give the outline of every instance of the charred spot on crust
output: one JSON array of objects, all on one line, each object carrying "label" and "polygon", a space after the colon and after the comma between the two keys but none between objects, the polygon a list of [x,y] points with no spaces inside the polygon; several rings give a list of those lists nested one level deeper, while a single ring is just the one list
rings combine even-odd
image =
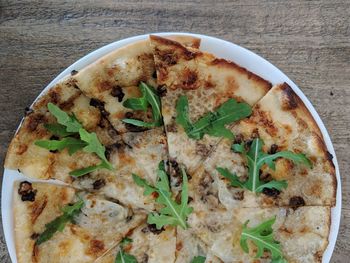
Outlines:
[{"label": "charred spot on crust", "polygon": [[126,117],[124,118],[132,118],[133,117],[133,113],[131,112],[126,112],[124,116]]},{"label": "charred spot on crust", "polygon": [[184,54],[185,59],[188,60],[194,59],[197,55],[197,53],[195,52],[193,52],[187,49],[185,49],[183,54]]},{"label": "charred spot on crust", "polygon": [[98,190],[105,186],[106,183],[104,179],[100,179],[96,180],[93,184],[93,188],[94,190]]},{"label": "charred spot on crust", "polygon": [[107,117],[109,116],[109,112],[106,111],[104,105],[105,105],[104,102],[101,101],[93,98],[90,101],[90,106],[96,107],[100,112],[102,116],[106,118]]},{"label": "charred spot on crust", "polygon": [[183,75],[182,88],[187,89],[196,89],[198,86],[198,82],[197,84],[198,77],[197,73],[188,69],[186,69],[183,71]]},{"label": "charred spot on crust", "polygon": [[106,150],[105,153],[107,160],[110,160],[110,158],[113,152],[120,149],[125,147],[125,145],[119,142],[116,142],[116,143],[106,146]]},{"label": "charred spot on crust", "polygon": [[32,114],[28,116],[28,118],[27,129],[31,132],[35,131],[38,125],[41,123],[45,122],[45,118],[44,115],[40,114]]},{"label": "charred spot on crust", "polygon": [[259,131],[257,128],[253,130],[251,136],[252,139],[256,139],[260,137],[259,135]]},{"label": "charred spot on crust", "polygon": [[165,51],[161,51],[156,49],[156,53],[160,58],[160,59],[165,66],[171,66],[177,64],[178,59],[176,54],[172,53],[171,51],[169,52]]},{"label": "charred spot on crust", "polygon": [[118,98],[118,102],[122,102],[123,98],[124,98],[125,94],[120,86],[113,86],[111,91],[111,95],[114,97]]},{"label": "charred spot on crust", "polygon": [[166,85],[161,85],[157,87],[157,92],[158,96],[163,97],[166,95],[167,91],[166,87],[164,86]]},{"label": "charred spot on crust", "polygon": [[283,108],[288,110],[295,109],[298,105],[296,95],[293,90],[287,83],[283,83],[281,87],[282,88],[283,100]]},{"label": "charred spot on crust", "polygon": [[300,196],[294,196],[290,198],[289,202],[289,206],[291,206],[294,210],[297,209],[297,208],[305,205],[305,203],[304,199]]},{"label": "charred spot on crust", "polygon": [[275,198],[277,198],[280,193],[281,193],[278,189],[274,188],[265,188],[267,187],[263,188],[263,189],[262,193],[268,196]]},{"label": "charred spot on crust", "polygon": [[164,231],[165,230],[163,226],[161,229],[157,229],[156,226],[156,224],[147,224],[147,227],[146,227],[141,230],[144,233],[146,233],[150,232],[157,235]]},{"label": "charred spot on crust", "polygon": [[52,103],[57,104],[59,102],[60,98],[60,94],[55,91],[56,90],[51,90],[51,92],[49,94],[50,100]]},{"label": "charred spot on crust", "polygon": [[94,240],[91,240],[89,245],[88,254],[95,255],[97,255],[101,253],[105,248],[104,242],[103,241],[92,239]]},{"label": "charred spot on crust", "polygon": [[37,191],[35,188],[34,190],[31,183],[27,181],[22,181],[24,182],[21,182],[18,189],[18,193],[21,197],[21,200],[24,201],[29,201],[31,202],[35,201],[35,198]]}]

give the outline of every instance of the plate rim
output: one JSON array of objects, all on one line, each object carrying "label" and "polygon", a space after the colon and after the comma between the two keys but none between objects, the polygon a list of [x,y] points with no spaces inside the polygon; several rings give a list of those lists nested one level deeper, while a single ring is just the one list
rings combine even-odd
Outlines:
[{"label": "plate rim", "polygon": [[[320,129],[328,150],[333,156],[333,162],[335,167],[337,183],[336,201],[336,205],[331,208],[331,221],[330,230],[328,238],[329,243],[323,255],[322,262],[330,262],[336,243],[340,225],[342,200],[341,181],[340,173],[337,159],[330,136],[322,120],[314,107],[306,96],[298,86],[283,72],[271,63],[259,55],[245,48],[234,43],[216,37],[200,34],[184,32],[156,32],[130,37],[115,41],[90,52],[76,61],[65,69],[52,80],[40,93],[33,102],[33,103],[39,98],[51,87],[65,77],[67,77],[73,69],[79,70],[95,61],[101,57],[118,48],[134,42],[145,39],[152,34],[161,36],[174,35],[181,35],[197,37],[202,40],[201,49],[207,50],[211,44],[213,46],[221,45],[226,50],[234,50],[239,53],[232,52],[224,56],[217,53],[218,50],[209,51],[214,54],[227,59],[234,60],[230,57],[235,57],[234,62],[240,65],[275,84],[282,81],[287,82],[300,98],[312,115]],[[1,208],[3,231],[8,251],[12,262],[17,263],[15,248],[13,228],[12,199],[13,188],[14,182],[24,178],[18,172],[4,168],[1,195]],[[264,66],[264,69],[256,70],[255,66],[260,67]],[[17,129],[21,126],[23,119],[22,117]],[[36,181],[42,180],[34,180],[27,178],[25,180]],[[267,76],[267,74],[272,74],[276,77]]]}]

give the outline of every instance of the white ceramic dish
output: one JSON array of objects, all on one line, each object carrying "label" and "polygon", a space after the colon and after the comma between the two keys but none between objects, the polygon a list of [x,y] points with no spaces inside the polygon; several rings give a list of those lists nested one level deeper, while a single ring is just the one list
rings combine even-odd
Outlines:
[{"label": "white ceramic dish", "polygon": [[[323,256],[323,262],[329,262],[333,252],[337,237],[339,228],[341,213],[341,184],[338,164],[334,149],[328,133],[323,123],[318,114],[310,102],[300,89],[281,71],[263,58],[248,50],[232,43],[216,38],[198,34],[180,33],[155,33],[158,35],[191,35],[201,38],[201,50],[207,51],[214,54],[219,57],[234,61],[244,67],[268,80],[273,84],[287,82],[300,97],[310,111],[317,123],[322,133],[329,152],[334,156],[333,161],[336,168],[336,174],[338,187],[336,197],[336,206],[332,208],[331,217],[331,227],[328,246]],[[13,230],[12,198],[14,181],[24,178],[19,172],[5,169],[3,179],[1,203],[2,209],[2,219],[5,238],[12,262],[17,263],[16,257]],[[147,38],[148,34],[129,38],[112,43],[92,52],[80,59],[65,70],[54,79],[42,92],[39,97],[50,87],[57,83],[61,79],[69,74],[73,69],[78,70],[86,66],[111,51],[133,42]]]}]

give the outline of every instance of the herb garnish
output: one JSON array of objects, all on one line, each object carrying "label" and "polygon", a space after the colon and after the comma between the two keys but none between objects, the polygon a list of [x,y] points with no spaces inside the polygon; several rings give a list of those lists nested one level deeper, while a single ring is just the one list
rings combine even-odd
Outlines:
[{"label": "herb garnish", "polygon": [[158,178],[156,183],[154,187],[149,184],[146,180],[141,178],[137,174],[132,174],[133,179],[138,186],[144,187],[144,195],[148,196],[155,192],[155,193],[159,194],[155,201],[159,204],[164,205],[164,207],[160,209],[159,213],[152,213],[148,215],[147,223],[152,224],[156,224],[156,228],[159,229],[166,225],[176,226],[180,226],[184,229],[189,228],[186,221],[188,216],[193,210],[193,208],[188,206],[188,179],[185,171],[183,167],[181,167],[181,171],[183,179],[181,195],[181,204],[177,203],[176,201],[172,199],[172,195],[169,184],[168,176],[165,171],[164,163],[160,161],[158,171]]},{"label": "herb garnish", "polygon": [[133,242],[133,240],[127,237],[125,237],[120,243],[120,249],[115,259],[115,263],[137,263],[137,261],[136,257],[132,255],[125,252],[124,249],[125,246]]},{"label": "herb garnish", "polygon": [[82,208],[84,204],[84,200],[79,200],[79,201],[73,204],[69,204],[63,207],[61,210],[63,214],[52,221],[45,225],[45,231],[40,234],[35,243],[37,245],[39,245],[48,240],[58,231],[62,232],[63,231],[66,224],[73,221],[75,216],[76,216],[81,212],[81,208]]},{"label": "herb garnish", "polygon": [[196,256],[192,259],[191,263],[204,263],[206,259],[206,257],[200,256]]},{"label": "herb garnish", "polygon": [[205,134],[216,137],[224,137],[232,140],[234,136],[232,132],[224,126],[226,125],[249,116],[252,111],[250,105],[246,103],[239,103],[234,99],[231,98],[224,103],[213,112],[209,112],[202,117],[194,123],[192,123],[189,117],[189,107],[188,100],[187,96],[181,95],[177,102],[176,109],[177,112],[176,123],[180,125],[184,128],[186,132],[189,137],[197,140],[202,139]]},{"label": "herb garnish", "polygon": [[260,181],[259,171],[264,164],[267,164],[271,169],[275,170],[275,165],[274,161],[278,158],[285,158],[290,160],[298,164],[302,164],[310,168],[312,167],[310,160],[302,153],[297,154],[290,151],[284,151],[278,152],[274,154],[267,154],[262,151],[263,141],[257,137],[253,141],[248,152],[245,148],[245,144],[243,142],[240,144],[233,144],[231,149],[235,152],[240,153],[245,157],[248,167],[248,180],[244,182],[241,182],[236,174],[232,174],[226,169],[219,167],[216,168],[219,173],[229,180],[232,186],[243,188],[247,189],[255,193],[259,193],[263,191],[264,188],[274,188],[280,190],[287,187],[287,182],[284,180],[274,180],[267,182]]},{"label": "herb garnish", "polygon": [[151,106],[152,110],[153,122],[150,123],[135,119],[123,119],[122,121],[136,126],[150,128],[161,126],[163,124],[161,112],[161,102],[159,97],[153,87],[141,81],[139,88],[142,94],[142,97],[136,98],[130,98],[126,100],[123,104],[124,107],[129,108],[134,110],[138,110],[147,111],[148,107]]},{"label": "herb garnish", "polygon": [[241,247],[245,253],[249,253],[249,250],[247,240],[251,240],[255,244],[257,248],[257,252],[255,257],[258,258],[262,257],[265,250],[269,251],[271,252],[272,262],[286,262],[283,256],[280,243],[274,239],[272,226],[277,218],[275,217],[266,221],[255,227],[249,228],[247,227],[249,220],[244,223],[243,228],[241,235],[240,244]]},{"label": "herb garnish", "polygon": [[61,140],[39,140],[35,141],[35,145],[52,151],[56,150],[61,151],[66,148],[71,156],[73,154],[78,150],[82,150],[88,153],[95,153],[100,158],[101,162],[100,164],[72,171],[69,174],[73,176],[80,176],[96,170],[104,168],[109,170],[113,170],[113,166],[107,161],[105,154],[105,148],[98,139],[96,133],[86,131],[74,115],[75,114],[70,115],[63,111],[57,106],[51,103],[48,103],[48,108],[51,114],[56,118],[58,123],[54,124],[46,124],[45,128],[55,135],[61,137]]}]

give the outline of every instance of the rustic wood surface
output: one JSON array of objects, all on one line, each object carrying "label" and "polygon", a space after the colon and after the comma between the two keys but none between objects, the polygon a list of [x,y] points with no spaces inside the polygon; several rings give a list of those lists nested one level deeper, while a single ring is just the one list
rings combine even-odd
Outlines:
[{"label": "rustic wood surface", "polygon": [[[87,53],[108,43],[131,36],[152,32],[176,31],[201,33],[218,37],[236,43],[252,50],[273,63],[298,84],[314,105],[328,129],[335,147],[342,176],[343,204],[341,227],[332,262],[349,262],[350,250],[350,178],[348,174],[350,167],[350,34],[350,0],[300,1],[257,0],[227,1],[115,1],[109,0],[87,1],[10,1],[0,0],[0,132],[0,159],[3,160],[9,142],[24,112],[24,108],[30,104],[44,87],[62,70]],[[0,234],[0,262],[10,262],[1,227]]]}]

